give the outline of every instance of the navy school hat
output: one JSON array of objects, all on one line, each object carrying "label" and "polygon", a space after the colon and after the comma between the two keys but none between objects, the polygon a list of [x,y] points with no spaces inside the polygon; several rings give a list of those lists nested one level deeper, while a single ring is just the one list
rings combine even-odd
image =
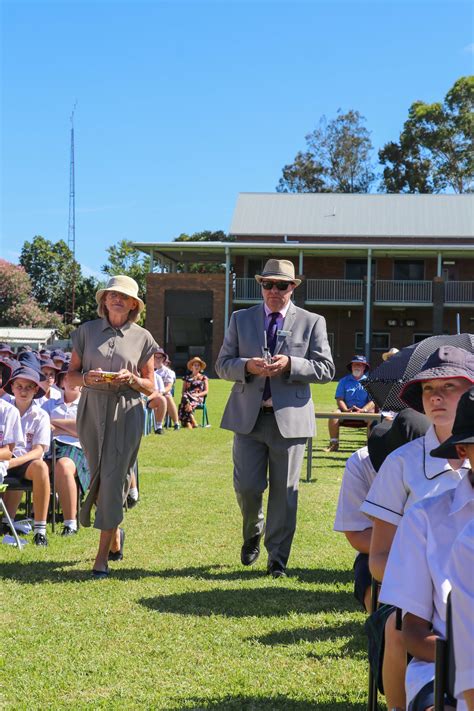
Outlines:
[{"label": "navy school hat", "polygon": [[457,444],[474,444],[474,388],[471,388],[461,396],[458,404],[454,423],[451,436],[436,448],[431,451],[431,456],[447,459],[459,459],[455,446]]},{"label": "navy school hat", "polygon": [[431,354],[422,367],[422,370],[404,386],[400,394],[400,399],[408,406],[420,412],[424,412],[422,400],[422,383],[431,380],[440,379],[463,378],[474,383],[474,354],[462,348],[447,345],[441,347]]},{"label": "navy school hat", "polygon": [[364,365],[366,370],[369,370],[370,366],[370,365],[365,356],[363,355],[355,355],[352,359],[346,366],[349,371],[351,371],[351,368],[352,364],[359,364]]},{"label": "navy school hat", "polygon": [[0,351],[3,352],[7,352],[12,355],[14,354],[13,350],[10,348],[9,344],[2,342],[0,344]]},{"label": "navy school hat", "polygon": [[3,387],[7,383],[11,376],[13,369],[13,364],[16,365],[16,361],[11,362],[10,359],[4,361],[0,361],[0,376],[1,378],[0,383],[0,387]]},{"label": "navy school hat", "polygon": [[37,370],[28,367],[20,366],[15,369],[10,378],[4,387],[5,392],[12,395],[13,394],[11,386],[14,380],[18,378],[22,378],[30,381],[40,387],[33,397],[36,398],[44,397],[44,387],[40,378],[40,374]]},{"label": "navy school hat", "polygon": [[42,365],[35,352],[29,351],[24,351],[19,354],[17,359],[18,367],[25,367],[33,369],[40,373],[40,369]]}]

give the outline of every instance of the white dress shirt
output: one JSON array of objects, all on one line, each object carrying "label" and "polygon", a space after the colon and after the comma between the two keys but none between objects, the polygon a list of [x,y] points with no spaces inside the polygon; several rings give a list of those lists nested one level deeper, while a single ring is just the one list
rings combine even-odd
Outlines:
[{"label": "white dress shirt", "polygon": [[[380,601],[396,606],[432,624],[434,633],[444,637],[446,633],[446,601],[451,588],[449,565],[452,545],[461,531],[474,518],[474,488],[466,475],[457,486],[437,496],[418,501],[405,515],[398,528],[391,547],[379,597]],[[434,664],[413,658],[407,668],[406,677],[406,690],[408,703],[412,700],[425,684],[434,679]]]},{"label": "white dress shirt", "polygon": [[[19,412],[17,408],[4,400],[0,399],[0,448],[12,444],[16,446],[24,446],[24,441]],[[0,483],[2,483],[8,468],[8,461],[0,461]]]},{"label": "white dress shirt", "polygon": [[393,452],[385,459],[373,483],[361,508],[362,513],[398,526],[404,514],[414,503],[428,496],[435,496],[456,486],[469,470],[469,461],[465,461],[459,470],[453,470],[447,460],[433,457],[429,453],[440,444],[433,426],[430,426],[425,435],[404,445]]},{"label": "white dress shirt", "polygon": [[362,531],[372,527],[372,522],[360,509],[369,491],[376,474],[371,462],[367,446],[359,449],[350,456],[346,463],[340,490],[334,526],[334,531]]},{"label": "white dress shirt", "polygon": [[13,452],[15,457],[21,456],[29,452],[35,445],[40,444],[45,447],[44,454],[49,450],[51,437],[50,417],[47,413],[33,401],[28,409],[21,418],[21,424],[24,442],[20,445],[18,443]]}]

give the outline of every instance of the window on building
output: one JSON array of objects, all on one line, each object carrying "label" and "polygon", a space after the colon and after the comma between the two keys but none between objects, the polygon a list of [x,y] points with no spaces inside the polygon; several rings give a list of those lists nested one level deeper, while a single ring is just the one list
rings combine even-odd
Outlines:
[{"label": "window on building", "polygon": [[432,336],[432,333],[414,333],[413,336],[413,344],[419,343],[420,342],[424,340],[424,339]]},{"label": "window on building", "polygon": [[263,264],[261,259],[251,258],[247,258],[247,278],[253,278],[257,274],[261,274]]},{"label": "window on building", "polygon": [[[385,351],[389,350],[390,346],[390,333],[386,332],[373,332],[372,335],[372,345],[371,343],[372,350],[379,351]],[[363,332],[356,332],[355,337],[355,348],[356,352],[363,352],[365,348],[365,338]]]},{"label": "window on building", "polygon": [[[367,275],[367,259],[347,259],[345,262],[345,279],[350,280],[363,280]],[[374,262],[372,262],[372,272],[374,268]]]},{"label": "window on building", "polygon": [[420,281],[424,280],[424,260],[394,260],[394,280],[416,280]]}]

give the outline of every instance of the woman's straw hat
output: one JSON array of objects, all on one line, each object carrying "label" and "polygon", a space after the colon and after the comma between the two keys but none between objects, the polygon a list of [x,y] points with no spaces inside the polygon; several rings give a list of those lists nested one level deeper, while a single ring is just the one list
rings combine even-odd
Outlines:
[{"label": "woman's straw hat", "polygon": [[188,370],[191,370],[191,367],[194,362],[198,362],[200,365],[200,369],[201,371],[206,369],[206,364],[200,357],[196,356],[194,357],[193,357],[188,361],[187,366]]},{"label": "woman's straw hat", "polygon": [[125,275],[117,275],[110,278],[105,288],[99,289],[96,294],[96,301],[99,306],[101,305],[101,299],[106,292],[113,291],[118,292],[127,296],[131,297],[136,300],[139,306],[137,307],[140,313],[144,308],[144,303],[138,295],[138,283],[132,278]]}]

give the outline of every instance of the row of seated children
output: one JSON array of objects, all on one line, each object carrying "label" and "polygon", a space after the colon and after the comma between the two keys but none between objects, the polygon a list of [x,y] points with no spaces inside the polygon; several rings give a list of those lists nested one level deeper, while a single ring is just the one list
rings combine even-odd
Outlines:
[{"label": "row of seated children", "polygon": [[[419,436],[387,455],[376,476],[375,469],[368,464],[369,455],[355,453],[346,466],[336,522],[336,530],[343,530],[354,547],[369,556],[370,572],[376,580],[385,582],[384,574],[393,540],[406,513],[417,502],[451,490],[464,479],[469,470],[469,463],[459,456],[440,459],[431,453],[452,433],[458,401],[474,382],[474,356],[463,349],[446,346],[435,352],[425,363],[421,372],[406,385],[400,396],[408,406],[427,417],[429,427],[423,435],[423,425],[419,423]],[[379,688],[386,694],[388,709],[409,709],[415,711],[430,709],[433,678],[432,669],[426,666],[426,660],[420,665],[415,661],[406,667],[407,643],[416,658],[417,647],[412,648],[409,633],[396,630],[394,601],[382,586],[381,600],[392,603],[377,610],[367,627],[372,644],[368,646],[374,657],[373,663],[379,679]],[[367,603],[367,586],[370,578],[359,559],[358,574],[359,597]],[[417,571],[407,570],[405,563],[405,549],[400,558],[404,567],[399,566],[396,587],[407,579],[417,581]],[[403,420],[407,414],[398,414],[392,427],[404,429]],[[365,523],[359,516],[359,511],[368,516]],[[402,609],[411,612],[406,599]],[[404,629],[408,628],[411,617],[404,621]],[[432,622],[429,615],[424,624]],[[415,599],[418,583],[414,584]]]},{"label": "row of seated children", "polygon": [[[46,523],[50,494],[50,445],[53,436],[56,449],[56,460],[55,475],[58,494],[64,517],[63,536],[69,536],[77,532],[77,491],[75,476],[79,479],[82,492],[88,488],[90,479],[87,464],[79,442],[75,423],[80,396],[80,388],[70,388],[66,377],[67,365],[60,367],[51,360],[45,361],[42,373],[41,363],[34,364],[32,353],[29,358],[20,360],[12,371],[11,363],[2,362],[2,387],[0,403],[0,442],[3,464],[1,472],[6,483],[25,479],[32,482],[34,517],[34,544],[41,546],[47,545]],[[13,490],[3,495],[10,516],[14,518],[23,493]],[[6,523],[6,517],[2,522],[2,528]]]}]

